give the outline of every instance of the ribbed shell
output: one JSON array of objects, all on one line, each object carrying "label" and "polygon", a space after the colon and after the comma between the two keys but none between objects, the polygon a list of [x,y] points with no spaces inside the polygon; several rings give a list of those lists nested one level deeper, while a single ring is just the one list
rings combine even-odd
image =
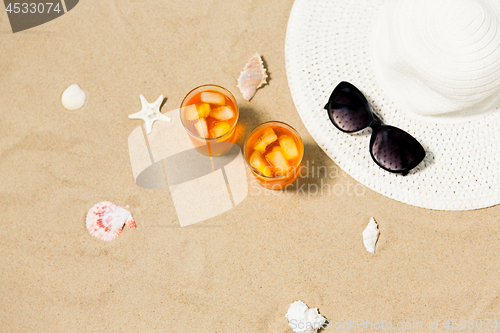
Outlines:
[{"label": "ribbed shell", "polygon": [[263,85],[267,83],[265,79],[269,76],[266,73],[266,69],[264,68],[262,60],[259,54],[255,52],[255,54],[246,65],[244,69],[240,74],[237,86],[241,92],[245,100],[249,101],[254,95],[257,89]]},{"label": "ribbed shell", "polygon": [[119,236],[125,223],[130,228],[136,228],[136,224],[129,211],[112,203],[107,201],[103,201],[96,204],[89,210],[86,219],[86,225],[88,230],[91,235],[105,241],[110,241]]}]

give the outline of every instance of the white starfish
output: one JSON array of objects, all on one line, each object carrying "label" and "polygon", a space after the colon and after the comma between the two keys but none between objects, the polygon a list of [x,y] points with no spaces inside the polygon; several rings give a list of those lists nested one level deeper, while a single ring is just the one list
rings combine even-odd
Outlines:
[{"label": "white starfish", "polygon": [[142,110],[127,117],[134,119],[140,119],[144,120],[146,128],[146,132],[149,134],[151,131],[154,121],[159,120],[167,121],[171,121],[171,119],[165,115],[161,114],[159,110],[163,99],[163,94],[153,103],[148,103],[144,96],[141,93],[140,98],[142,106]]}]

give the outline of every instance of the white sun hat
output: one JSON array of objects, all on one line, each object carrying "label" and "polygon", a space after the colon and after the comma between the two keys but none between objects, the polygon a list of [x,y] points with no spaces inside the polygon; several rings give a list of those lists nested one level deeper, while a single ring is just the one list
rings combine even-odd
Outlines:
[{"label": "white sun hat", "polygon": [[[348,1],[330,0],[295,0],[288,24],[285,51],[288,80],[294,102],[305,125],[315,140],[332,160],[356,180],[375,191],[399,201],[419,207],[442,210],[471,210],[500,204],[500,2],[496,0],[355,0]],[[369,135],[352,135],[339,131],[330,121],[324,106],[333,90],[340,81],[347,81],[358,87],[384,122],[408,132],[422,144],[428,154],[423,162],[406,176],[389,173],[375,164],[369,153]]]}]

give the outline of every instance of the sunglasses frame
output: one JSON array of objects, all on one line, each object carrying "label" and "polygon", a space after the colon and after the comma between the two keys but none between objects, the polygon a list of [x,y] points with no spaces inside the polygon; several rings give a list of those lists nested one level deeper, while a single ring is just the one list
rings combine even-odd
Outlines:
[{"label": "sunglasses frame", "polygon": [[[404,176],[408,174],[410,170],[416,167],[424,159],[426,154],[425,150],[419,142],[415,138],[405,131],[393,126],[385,125],[373,110],[366,98],[360,90],[349,82],[341,81],[335,88],[331,94],[327,104],[323,107],[327,110],[328,117],[333,125],[342,132],[351,134],[360,132],[369,127],[372,131],[370,140],[369,149],[370,154],[374,162],[380,167],[386,171],[393,173],[398,173]],[[373,145],[376,138],[376,134],[381,130],[383,130],[395,132],[413,142],[414,145],[421,148],[416,151],[415,160],[405,168],[400,170],[390,170],[379,163],[376,159],[373,153]],[[342,90],[346,88],[349,89],[358,96],[363,103],[366,111],[369,117],[368,122],[360,129],[349,131],[342,129],[334,120],[330,111],[330,106],[334,97]]]}]

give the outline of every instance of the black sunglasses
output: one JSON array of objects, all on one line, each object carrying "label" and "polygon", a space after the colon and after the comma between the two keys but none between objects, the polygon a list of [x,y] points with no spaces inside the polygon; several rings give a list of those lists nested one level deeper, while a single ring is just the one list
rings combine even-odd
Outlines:
[{"label": "black sunglasses", "polygon": [[375,163],[385,170],[394,173],[400,173],[404,176],[412,169],[418,165],[424,158],[426,154],[424,148],[416,139],[406,132],[398,128],[383,124],[382,122],[372,110],[364,95],[353,85],[345,81],[338,84],[333,91],[325,108],[333,125],[343,132],[350,133],[358,132],[369,127],[373,130],[370,141],[369,149],[371,156]]}]

